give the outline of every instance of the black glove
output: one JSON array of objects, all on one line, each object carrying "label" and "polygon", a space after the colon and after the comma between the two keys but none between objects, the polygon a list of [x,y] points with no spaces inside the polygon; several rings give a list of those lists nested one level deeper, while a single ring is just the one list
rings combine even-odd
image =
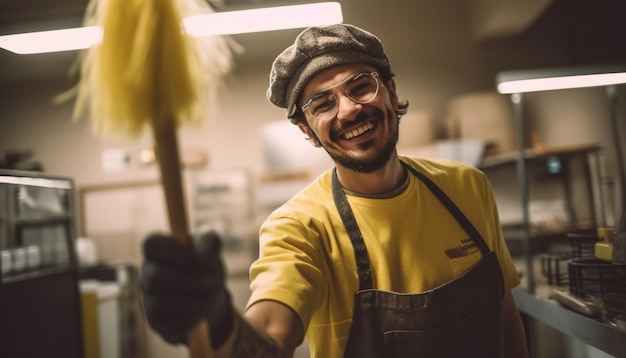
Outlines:
[{"label": "black glove", "polygon": [[144,308],[149,325],[165,340],[173,344],[186,343],[187,334],[203,319],[209,324],[212,347],[217,348],[223,344],[233,330],[234,314],[230,295],[225,286],[224,268],[220,258],[221,240],[215,232],[208,232],[194,237],[190,244],[184,246],[167,235],[157,233],[149,235],[143,243],[144,261],[142,267],[141,285]]}]

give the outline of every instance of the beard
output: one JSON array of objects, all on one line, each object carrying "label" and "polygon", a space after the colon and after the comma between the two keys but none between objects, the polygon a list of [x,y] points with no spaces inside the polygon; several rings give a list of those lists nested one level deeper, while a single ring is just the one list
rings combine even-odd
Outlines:
[{"label": "beard", "polygon": [[[338,151],[329,150],[328,146],[323,146],[326,151],[335,163],[350,170],[361,173],[371,173],[383,167],[390,159],[395,151],[399,136],[399,121],[395,113],[387,107],[387,112],[389,136],[386,138],[382,148],[374,154],[367,157],[357,157]],[[370,118],[376,118],[379,123],[384,123],[384,112],[378,108],[374,108],[370,113],[361,112],[353,121],[344,124],[347,127],[356,123],[364,121]],[[365,151],[375,145],[373,141],[361,143],[360,148]]]}]

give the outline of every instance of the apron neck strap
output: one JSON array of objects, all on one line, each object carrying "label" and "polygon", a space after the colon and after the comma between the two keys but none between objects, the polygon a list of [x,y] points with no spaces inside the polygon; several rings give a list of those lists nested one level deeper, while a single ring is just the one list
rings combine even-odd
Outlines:
[{"label": "apron neck strap", "polygon": [[[334,201],[345,228],[353,246],[359,280],[359,290],[373,289],[373,283],[367,249],[361,233],[344,191],[339,183],[336,167],[334,168],[332,178],[332,189]],[[480,250],[483,256],[489,254],[490,250],[482,237],[478,231],[451,199],[428,177],[401,160],[402,165],[424,183],[427,187],[437,198],[453,216],[459,224],[473,240]]]},{"label": "apron neck strap", "polygon": [[332,189],[334,201],[354,249],[357,269],[360,285],[360,290],[373,289],[373,284],[367,250],[363,238],[345,194],[339,183],[337,175],[337,169],[334,167],[332,179]]},{"label": "apron neck strap", "polygon": [[483,255],[487,255],[490,251],[484,240],[478,231],[451,199],[428,177],[414,168],[402,161],[401,160],[402,165],[421,180],[448,210],[471,238],[473,239]]}]

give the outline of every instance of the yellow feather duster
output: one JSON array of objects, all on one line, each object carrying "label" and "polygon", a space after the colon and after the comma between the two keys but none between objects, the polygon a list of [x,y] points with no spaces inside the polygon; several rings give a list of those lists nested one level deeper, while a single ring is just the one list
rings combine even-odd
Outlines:
[{"label": "yellow feather duster", "polygon": [[81,80],[77,87],[77,98],[74,117],[78,118],[87,111],[97,133],[102,135],[119,132],[134,136],[141,135],[147,123],[160,128],[172,120],[176,127],[186,123],[199,123],[210,118],[210,110],[226,74],[231,70],[232,44],[225,37],[219,36],[196,39],[185,34],[181,19],[186,16],[212,12],[207,5],[197,0],[91,0],[87,12],[85,25],[97,25],[103,29],[102,43],[87,50],[81,62]]}]

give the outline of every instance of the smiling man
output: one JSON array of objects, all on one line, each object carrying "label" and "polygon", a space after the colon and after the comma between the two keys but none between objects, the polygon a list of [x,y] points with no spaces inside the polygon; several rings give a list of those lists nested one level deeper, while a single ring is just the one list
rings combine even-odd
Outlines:
[{"label": "smiling man", "polygon": [[251,296],[244,315],[234,313],[223,279],[221,262],[215,250],[201,249],[216,242],[212,235],[201,236],[195,252],[178,248],[177,243],[163,236],[153,236],[146,241],[143,287],[148,321],[169,342],[182,343],[191,328],[205,320],[210,326],[210,341],[220,357],[290,357],[306,336],[313,357],[527,357],[524,330],[510,290],[520,282],[503,239],[492,191],[486,177],[474,168],[457,162],[401,157],[396,152],[400,118],[407,112],[408,102],[399,100],[389,60],[378,37],[357,27],[345,24],[306,29],[273,63],[268,98],[274,104],[287,110],[287,116],[316,146],[325,149],[336,165],[267,217],[260,230],[260,256],[251,267]]},{"label": "smiling man", "polygon": [[[383,169],[395,154],[398,137],[399,119],[393,106],[398,107],[393,80],[390,89],[380,83],[380,75],[373,66],[361,65],[355,66],[337,65],[321,72],[305,86],[300,97],[305,99],[301,107],[301,119],[297,121],[298,128],[310,138],[314,145],[325,149],[337,166],[355,173],[371,174]],[[374,191],[385,192],[387,188],[375,186]],[[329,87],[329,83],[337,83]]]}]

